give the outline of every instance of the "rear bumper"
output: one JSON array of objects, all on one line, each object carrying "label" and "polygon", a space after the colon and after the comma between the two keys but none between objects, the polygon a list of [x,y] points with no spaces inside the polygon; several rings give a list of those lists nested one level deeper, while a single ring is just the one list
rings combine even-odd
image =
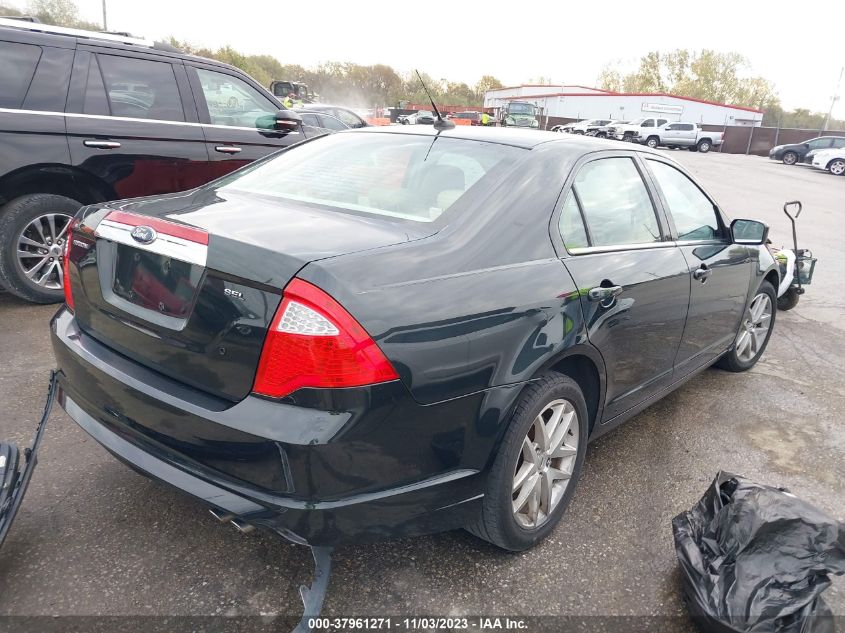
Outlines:
[{"label": "rear bumper", "polygon": [[436,532],[460,527],[479,511],[483,487],[483,469],[469,466],[463,450],[473,398],[469,396],[440,405],[422,406],[415,403],[401,382],[346,391],[334,402],[322,402],[316,393],[300,395],[301,404],[249,397],[236,404],[223,402],[169,379],[115,353],[79,329],[72,315],[62,308],[51,323],[52,341],[58,365],[58,401],[72,419],[111,453],[145,475],[163,481],[244,522],[267,527],[296,542],[323,545]]}]

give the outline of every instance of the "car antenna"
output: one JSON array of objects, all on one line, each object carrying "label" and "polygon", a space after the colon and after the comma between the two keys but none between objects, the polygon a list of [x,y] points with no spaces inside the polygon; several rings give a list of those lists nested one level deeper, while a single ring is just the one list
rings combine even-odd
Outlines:
[{"label": "car antenna", "polygon": [[433,125],[434,129],[441,130],[453,129],[455,126],[454,122],[444,119],[434,102],[432,97],[423,80],[418,70],[415,71],[427,95],[437,118]]}]

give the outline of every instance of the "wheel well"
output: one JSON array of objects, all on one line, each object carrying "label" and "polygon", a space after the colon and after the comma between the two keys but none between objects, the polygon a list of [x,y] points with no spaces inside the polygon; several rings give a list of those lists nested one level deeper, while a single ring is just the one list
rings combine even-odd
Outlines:
[{"label": "wheel well", "polygon": [[708,137],[703,137],[698,140],[698,144],[705,141],[711,144],[712,146],[712,139]]},{"label": "wheel well", "polygon": [[568,376],[577,382],[584,395],[590,420],[590,431],[595,424],[600,401],[601,384],[597,367],[593,361],[584,355],[576,354],[564,358],[549,369]]},{"label": "wheel well", "polygon": [[780,276],[778,270],[772,269],[765,276],[764,280],[770,282],[774,288],[777,294],[778,288],[780,284]]},{"label": "wheel well", "polygon": [[114,199],[119,196],[104,182],[85,172],[62,165],[53,165],[47,164],[28,167],[8,174],[0,180],[0,204],[23,195],[41,193],[60,195],[76,200],[83,204],[90,204]]}]

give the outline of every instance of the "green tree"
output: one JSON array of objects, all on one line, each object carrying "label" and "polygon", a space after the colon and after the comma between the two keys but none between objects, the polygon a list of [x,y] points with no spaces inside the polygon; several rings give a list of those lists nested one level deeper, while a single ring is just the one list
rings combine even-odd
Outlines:
[{"label": "green tree", "polygon": [[773,83],[761,77],[749,75],[750,65],[746,57],[734,52],[726,53],[705,49],[699,52],[687,50],[677,50],[666,53],[655,51],[649,52],[640,59],[636,71],[625,74],[615,64],[604,68],[598,79],[600,87],[609,90],[623,92],[660,92],[716,101],[729,104],[758,108],[777,100]]}]

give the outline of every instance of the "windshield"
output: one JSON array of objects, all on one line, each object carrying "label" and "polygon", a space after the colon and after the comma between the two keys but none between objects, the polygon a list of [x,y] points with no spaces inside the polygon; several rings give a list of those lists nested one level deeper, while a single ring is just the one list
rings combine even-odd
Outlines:
[{"label": "windshield", "polygon": [[509,103],[507,110],[509,114],[521,114],[534,116],[536,108],[534,105],[525,103]]},{"label": "windshield", "polygon": [[394,217],[420,222],[431,222],[447,211],[471,190],[484,189],[485,181],[496,182],[507,168],[526,150],[509,146],[461,139],[412,135],[375,133],[369,134],[343,133],[320,138],[283,152],[276,157],[223,179],[218,186],[221,190],[237,190],[323,206],[328,208]]}]

